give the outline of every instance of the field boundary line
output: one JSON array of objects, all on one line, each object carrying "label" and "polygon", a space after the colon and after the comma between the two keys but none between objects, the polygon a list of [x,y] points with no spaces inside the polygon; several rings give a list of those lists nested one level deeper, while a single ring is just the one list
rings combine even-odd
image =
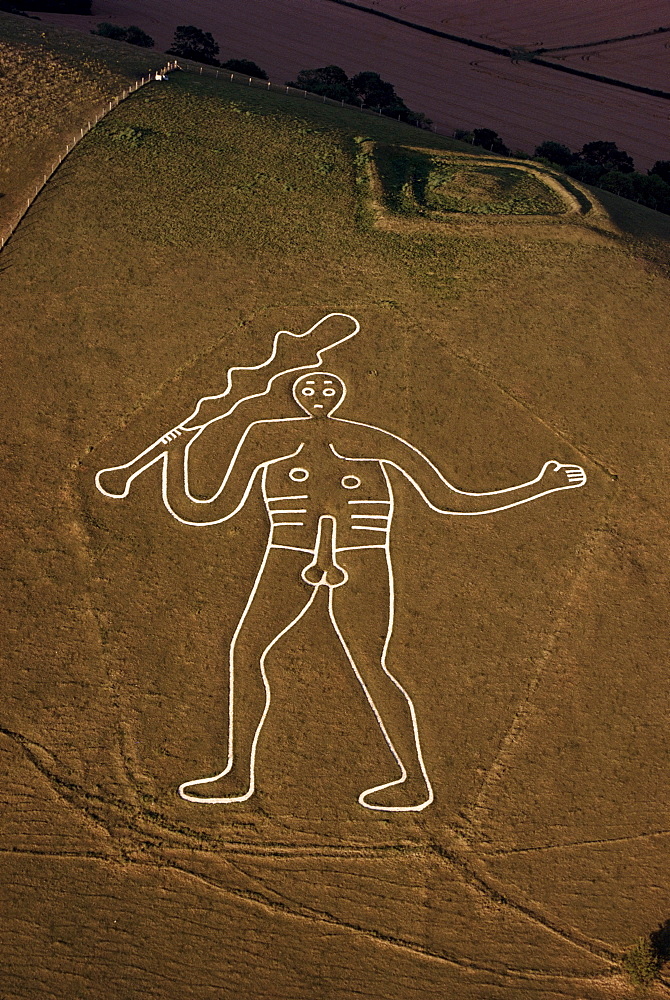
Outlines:
[{"label": "field boundary line", "polygon": [[0,232],[0,252],[2,251],[37,197],[68,155],[85,136],[107,115],[122,102],[142,87],[154,80],[160,80],[168,72],[178,67],[176,60],[167,63],[158,70],[151,70],[147,75],[137,79],[116,96],[106,103],[101,110],[76,133],[70,142],[66,143],[65,151],[60,153],[49,168],[44,173],[42,178],[12,220],[10,220],[4,232]]},{"label": "field boundary line", "polygon": [[574,576],[561,604],[556,610],[550,627],[538,641],[544,643],[544,647],[533,659],[525,689],[521,694],[511,721],[498,745],[497,751],[490,765],[486,770],[475,798],[462,812],[478,846],[486,854],[497,854],[496,848],[486,851],[487,838],[483,828],[490,818],[492,807],[488,804],[491,794],[503,779],[524,737],[530,723],[538,711],[535,696],[542,683],[548,680],[549,666],[563,641],[569,638],[574,623],[571,611],[576,601],[583,593],[600,554],[610,538],[606,518],[586,534],[574,553]]},{"label": "field boundary line", "polygon": [[[394,22],[414,30],[498,55],[518,62],[518,51],[512,46],[504,47],[449,33],[420,23],[407,20],[390,13],[362,5],[352,0],[326,0],[326,1],[357,10],[363,13]],[[626,82],[617,78],[604,76],[535,57],[535,50],[531,49],[527,51],[531,57],[528,61],[534,64],[609,85],[623,88],[647,95],[669,100],[670,92]],[[554,51],[549,49],[540,51]]]}]

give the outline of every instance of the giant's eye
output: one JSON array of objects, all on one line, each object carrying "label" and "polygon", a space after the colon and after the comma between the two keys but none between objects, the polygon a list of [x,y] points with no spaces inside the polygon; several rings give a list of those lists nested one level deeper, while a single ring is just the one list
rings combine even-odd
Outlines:
[{"label": "giant's eye", "polygon": [[323,390],[323,395],[328,397],[333,396],[336,394],[336,390],[332,388],[327,388]]},{"label": "giant's eye", "polygon": [[314,394],[314,389],[310,387],[307,387],[302,390],[302,395],[307,396],[313,396]]}]

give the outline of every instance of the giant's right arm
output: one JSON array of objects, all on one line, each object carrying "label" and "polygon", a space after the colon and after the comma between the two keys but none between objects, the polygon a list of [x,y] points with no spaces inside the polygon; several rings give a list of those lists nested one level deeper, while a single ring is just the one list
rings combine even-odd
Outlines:
[{"label": "giant's right arm", "polygon": [[[202,431],[193,433],[183,430],[173,439],[163,458],[162,486],[163,500],[168,510],[179,522],[191,525],[209,525],[221,523],[235,516],[247,500],[256,475],[268,462],[298,454],[303,446],[296,428],[300,420],[260,420],[248,425],[235,447],[220,485],[211,496],[201,499],[192,493],[189,481],[192,451],[202,443],[198,440]],[[215,448],[214,452],[218,457],[219,449]],[[212,453],[211,442],[208,449]]]},{"label": "giant's right arm", "polygon": [[[193,430],[178,427],[168,433],[134,462],[124,466],[103,470],[96,477],[97,487],[107,496],[121,498],[127,496],[133,480],[151,465],[160,463],[162,470],[162,497],[167,510],[180,522],[189,525],[208,525],[217,524],[232,518],[246,502],[257,472],[267,461],[297,453],[302,445],[293,428],[286,426],[293,421],[269,420],[253,422],[232,435],[230,425],[223,428],[222,423]],[[192,491],[191,479],[198,477],[221,483],[216,490],[205,496],[198,495]]]}]

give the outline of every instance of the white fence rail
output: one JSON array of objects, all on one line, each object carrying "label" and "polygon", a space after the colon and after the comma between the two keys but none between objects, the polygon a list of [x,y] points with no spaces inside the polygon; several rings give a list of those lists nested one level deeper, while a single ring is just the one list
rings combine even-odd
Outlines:
[{"label": "white fence rail", "polygon": [[[383,115],[381,109],[349,104],[343,100],[339,101],[328,97],[285,85],[281,85],[224,69],[200,65],[199,67],[182,65],[176,60],[168,63],[160,69],[151,72],[122,91],[122,93],[105,104],[98,114],[81,127],[46,171],[15,216],[9,223],[4,233],[0,231],[0,251],[2,250],[39,194],[66,157],[91,129],[120,103],[143,86],[152,81],[175,69],[214,77],[226,81],[241,83],[258,89],[301,97],[315,102],[344,107],[366,114]],[[418,120],[404,122],[421,129],[426,129],[426,124]]]},{"label": "white fence rail", "polygon": [[[221,80],[240,83],[259,89],[276,93],[288,94],[332,106],[340,106],[367,114],[384,115],[380,108],[368,107],[363,104],[351,104],[341,100],[337,100],[286,85],[282,85],[225,69],[202,65],[197,68],[193,66],[187,66],[177,63],[176,67],[184,71],[196,73],[200,75],[209,75]],[[431,126],[427,125],[425,119],[417,118],[413,120],[404,120],[399,113],[397,116],[385,115],[393,120],[400,120],[411,126],[452,137],[453,133],[439,133]]]},{"label": "white fence rail", "polygon": [[9,223],[5,232],[0,232],[0,250],[2,250],[33,203],[48,181],[53,175],[66,157],[83,138],[94,126],[120,103],[143,86],[178,67],[176,61],[172,61],[160,69],[152,72],[131,84],[117,96],[105,104],[101,110],[76,132],[44,174],[14,217]]}]

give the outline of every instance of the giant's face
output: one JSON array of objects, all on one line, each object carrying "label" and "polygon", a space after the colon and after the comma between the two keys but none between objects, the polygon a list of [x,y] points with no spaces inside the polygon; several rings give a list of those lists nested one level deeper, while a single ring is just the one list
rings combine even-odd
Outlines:
[{"label": "giant's face", "polygon": [[326,372],[316,372],[306,374],[297,379],[293,386],[293,395],[296,401],[310,416],[330,416],[342,402],[346,393],[346,388],[342,380],[336,376]]}]

